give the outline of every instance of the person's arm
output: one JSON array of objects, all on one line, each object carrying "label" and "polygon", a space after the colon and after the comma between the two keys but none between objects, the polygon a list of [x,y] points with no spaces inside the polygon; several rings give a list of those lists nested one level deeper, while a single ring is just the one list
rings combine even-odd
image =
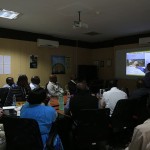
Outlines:
[{"label": "person's arm", "polygon": [[106,104],[103,98],[99,100],[99,107],[101,108],[105,108]]},{"label": "person's arm", "polygon": [[99,105],[100,103],[100,108],[105,108],[106,106],[107,101],[105,92],[104,91],[102,98],[100,98]]},{"label": "person's arm", "polygon": [[64,108],[64,112],[65,114],[69,114],[70,108],[69,109],[70,98],[68,98],[67,102]]},{"label": "person's arm", "polygon": [[4,106],[11,106],[13,101],[13,96],[12,89],[10,89],[6,98],[6,100],[4,104]]},{"label": "person's arm", "polygon": [[48,83],[47,87],[48,93],[49,91],[50,96],[57,96],[55,94],[55,90],[56,90],[53,84],[49,83]]},{"label": "person's arm", "polygon": [[0,108],[0,119],[3,115],[3,110],[4,109]]}]

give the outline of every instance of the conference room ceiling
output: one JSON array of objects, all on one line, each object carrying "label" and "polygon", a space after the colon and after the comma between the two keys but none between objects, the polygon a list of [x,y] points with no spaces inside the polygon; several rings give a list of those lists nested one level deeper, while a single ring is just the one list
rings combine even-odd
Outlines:
[{"label": "conference room ceiling", "polygon": [[[0,0],[0,9],[5,9],[15,11],[21,13],[21,14],[17,19],[11,20],[0,18],[0,28],[4,28],[17,30],[49,35],[56,37],[67,39],[84,41],[87,42],[101,42],[123,37],[150,33],[150,0]],[[78,28],[73,28],[74,21],[78,21],[78,11],[81,11],[81,20],[83,24],[87,24],[88,28],[84,27]]]}]

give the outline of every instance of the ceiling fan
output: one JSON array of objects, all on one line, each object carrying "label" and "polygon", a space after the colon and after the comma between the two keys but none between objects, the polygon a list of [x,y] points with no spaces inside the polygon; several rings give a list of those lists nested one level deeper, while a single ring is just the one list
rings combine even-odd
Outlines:
[{"label": "ceiling fan", "polygon": [[85,23],[81,21],[80,17],[81,13],[81,11],[78,11],[79,19],[78,21],[74,21],[73,24],[73,29],[80,28],[88,28],[88,24]]}]

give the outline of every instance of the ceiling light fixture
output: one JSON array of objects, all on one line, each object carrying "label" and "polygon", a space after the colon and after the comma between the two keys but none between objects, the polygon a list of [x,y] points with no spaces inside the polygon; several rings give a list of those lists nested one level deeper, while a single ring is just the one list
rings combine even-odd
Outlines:
[{"label": "ceiling light fixture", "polygon": [[0,11],[0,17],[8,19],[16,19],[20,13],[16,12],[3,9],[1,10]]}]

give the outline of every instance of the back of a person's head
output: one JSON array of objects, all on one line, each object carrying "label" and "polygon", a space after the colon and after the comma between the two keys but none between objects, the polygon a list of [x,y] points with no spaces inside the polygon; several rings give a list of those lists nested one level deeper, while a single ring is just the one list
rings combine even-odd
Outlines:
[{"label": "back of a person's head", "polygon": [[117,80],[110,80],[108,84],[109,89],[110,88],[115,87],[117,87]]},{"label": "back of a person's head", "polygon": [[26,75],[20,75],[18,78],[18,82],[24,81],[28,81],[28,79]]},{"label": "back of a person's head", "polygon": [[70,80],[76,80],[77,79],[75,74],[73,74],[70,76]]},{"label": "back of a person's head", "polygon": [[18,78],[17,84],[21,86],[23,86],[27,84],[28,83],[28,79],[26,75],[20,75]]},{"label": "back of a person's head", "polygon": [[46,98],[46,93],[45,89],[44,89],[40,87],[41,88],[37,88],[31,91],[28,96],[28,100],[27,101],[31,104],[41,104],[43,101],[44,103],[44,101]]},{"label": "back of a person's head", "polygon": [[39,85],[40,83],[40,78],[38,76],[34,76],[31,78],[31,82],[34,84],[35,84]]},{"label": "back of a person's head", "polygon": [[84,82],[79,82],[79,84],[78,82],[76,86],[77,90],[77,93],[86,92],[88,91],[87,86],[88,85]]},{"label": "back of a person's head", "polygon": [[49,76],[49,80],[54,83],[58,82],[57,81],[57,76],[54,74],[53,74]]},{"label": "back of a person's head", "polygon": [[6,79],[6,83],[10,86],[12,86],[14,83],[14,79],[11,77],[7,77]]}]

